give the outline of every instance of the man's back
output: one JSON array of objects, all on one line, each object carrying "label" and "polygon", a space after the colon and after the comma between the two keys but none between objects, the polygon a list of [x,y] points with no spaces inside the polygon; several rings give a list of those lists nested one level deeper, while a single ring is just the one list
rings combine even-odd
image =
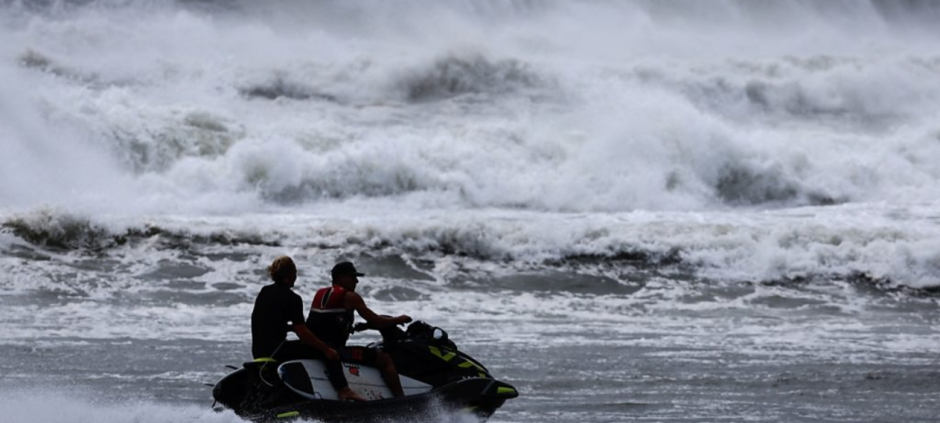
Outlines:
[{"label": "man's back", "polygon": [[276,283],[263,287],[255,302],[251,318],[252,340],[252,353],[255,358],[264,357],[270,357],[286,338],[289,322],[295,324],[303,322],[302,308],[302,299],[288,287],[280,284]]}]

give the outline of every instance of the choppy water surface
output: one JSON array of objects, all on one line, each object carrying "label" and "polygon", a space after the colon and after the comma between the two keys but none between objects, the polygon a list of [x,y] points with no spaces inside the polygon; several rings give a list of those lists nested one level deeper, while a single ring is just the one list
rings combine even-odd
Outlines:
[{"label": "choppy water surface", "polygon": [[[542,1],[348,2],[99,1],[0,2],[0,267],[0,414],[18,422],[236,422],[232,413],[212,413],[209,384],[249,357],[249,314],[267,266],[276,255],[290,254],[301,268],[297,291],[308,301],[338,259],[350,259],[368,273],[359,290],[379,313],[405,313],[448,330],[459,346],[523,392],[493,417],[498,422],[743,421],[790,422],[935,421],[940,413],[940,325],[940,137],[940,58],[935,21],[940,11],[932,2]],[[433,421],[472,421],[471,417],[440,412]]]}]

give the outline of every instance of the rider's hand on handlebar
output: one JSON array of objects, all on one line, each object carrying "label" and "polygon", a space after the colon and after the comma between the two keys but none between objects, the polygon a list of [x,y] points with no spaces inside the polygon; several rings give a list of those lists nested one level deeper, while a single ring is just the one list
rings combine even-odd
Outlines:
[{"label": "rider's hand on handlebar", "polygon": [[412,318],[406,315],[402,315],[397,317],[398,323],[396,324],[406,324],[412,322]]}]

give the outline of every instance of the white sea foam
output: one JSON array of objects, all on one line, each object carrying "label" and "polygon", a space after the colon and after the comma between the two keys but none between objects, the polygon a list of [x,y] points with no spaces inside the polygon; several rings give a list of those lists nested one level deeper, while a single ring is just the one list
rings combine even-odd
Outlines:
[{"label": "white sea foam", "polygon": [[[915,201],[937,195],[936,93],[940,91],[935,45],[924,42],[933,31],[917,23],[915,11],[895,17],[879,3],[856,3],[837,16],[828,7],[792,1],[762,11],[737,1],[691,10],[687,4],[527,2],[482,6],[453,1],[430,7],[394,7],[364,1],[348,5],[287,3],[276,10],[246,3],[218,16],[196,9],[151,3],[140,6],[72,7],[59,14],[25,13],[30,25],[6,19],[1,83],[7,85],[4,146],[8,157],[28,157],[27,161],[9,161],[2,184],[4,205],[18,207],[50,202],[88,209],[232,213],[260,209],[271,202],[301,207],[327,197],[394,197],[426,205],[517,207],[545,211],[704,210],[740,204],[783,205],[850,201]],[[312,15],[321,26],[298,22]],[[40,181],[27,191],[22,181]],[[29,155],[27,145],[45,147]],[[595,31],[580,30],[589,22]]]},{"label": "white sea foam", "polygon": [[[397,255],[438,261],[451,254],[450,265],[441,260],[431,276],[446,281],[463,272],[501,276],[585,257],[616,261],[623,254],[643,253],[655,264],[661,257],[691,266],[696,276],[728,281],[770,281],[799,278],[846,278],[860,276],[915,287],[935,286],[940,257],[940,230],[936,225],[936,206],[849,205],[769,211],[547,214],[531,212],[492,210],[434,211],[400,210],[356,202],[321,206],[317,215],[293,213],[202,218],[150,216],[143,227],[137,216],[112,216],[107,221],[61,216],[42,209],[35,213],[7,215],[8,227],[1,238],[9,247],[29,241],[41,245],[105,248],[121,253],[121,274],[104,275],[100,283],[107,287],[113,277],[139,278],[159,269],[162,260],[189,262],[187,250],[175,250],[174,245],[196,244],[205,254],[248,254],[251,259],[232,262],[191,262],[204,273],[193,280],[210,284],[237,281],[277,254],[299,254],[317,274],[324,274],[335,257],[362,254]],[[42,267],[84,260],[82,252],[62,254],[49,251],[57,260],[33,264]],[[6,275],[11,277],[23,272],[12,259]],[[24,283],[1,282],[11,288],[27,288]],[[129,236],[132,242],[119,247],[119,240]],[[231,240],[215,246],[213,239]]]},{"label": "white sea foam", "polygon": [[[865,277],[897,286],[921,288],[940,285],[940,167],[936,27],[918,17],[936,9],[899,10],[883,2],[837,3],[778,2],[760,7],[733,1],[696,5],[685,2],[404,2],[284,2],[276,8],[251,2],[197,5],[117,2],[52,7],[6,4],[0,24],[0,156],[0,296],[29,299],[1,320],[12,343],[34,338],[35,328],[21,316],[41,317],[60,324],[47,333],[66,339],[79,330],[92,339],[142,336],[133,329],[141,319],[159,322],[153,337],[209,337],[240,333],[240,323],[210,333],[201,322],[237,321],[262,280],[265,263],[278,254],[291,254],[315,280],[339,257],[390,256],[432,265],[411,267],[431,280],[413,284],[416,293],[442,300],[436,307],[408,298],[403,305],[446,323],[465,324],[476,316],[515,312],[520,320],[589,317],[585,309],[600,304],[590,317],[620,324],[636,317],[627,307],[706,313],[711,309],[757,309],[766,297],[684,302],[684,289],[644,289],[629,297],[598,288],[585,299],[551,290],[553,271],[604,277],[629,291],[638,278],[630,264],[604,265],[633,255],[709,284]],[[459,289],[480,279],[512,281],[521,273],[542,276],[544,287],[532,286],[502,303],[493,304]],[[847,314],[871,306],[868,300],[825,297],[822,301]],[[41,305],[51,297],[71,302],[54,313]],[[142,303],[120,306],[121,295],[138,297]],[[87,265],[89,250],[103,254],[95,265]],[[195,300],[168,307],[180,294]]]},{"label": "white sea foam", "polygon": [[[229,410],[215,412],[207,404],[202,406],[169,404],[146,400],[118,401],[108,393],[95,392],[87,390],[71,389],[62,386],[54,387],[35,386],[30,388],[14,387],[5,390],[0,400],[0,409],[4,414],[5,421],[18,422],[81,423],[137,422],[142,423],[197,422],[224,423],[240,423],[245,421]],[[433,409],[425,416],[417,420],[425,423],[446,422],[475,423],[480,419],[471,414],[441,409]],[[320,421],[313,419],[301,419],[296,421],[315,423]],[[125,375],[99,375],[104,377],[115,376],[121,379]],[[396,422],[393,418],[388,422]]]},{"label": "white sea foam", "polygon": [[[834,358],[864,362],[884,360],[885,356],[898,351],[927,357],[940,341],[935,333],[909,332],[909,310],[919,305],[934,310],[936,301],[928,298],[901,300],[879,296],[865,298],[849,286],[843,289],[824,283],[802,287],[746,285],[704,288],[697,283],[655,278],[640,285],[607,288],[609,293],[578,293],[570,289],[551,290],[535,286],[523,287],[513,284],[479,287],[446,281],[390,278],[376,275],[365,278],[360,291],[375,311],[390,314],[405,313],[450,331],[455,341],[468,351],[496,342],[528,348],[552,348],[579,345],[616,345],[724,351],[767,357],[780,356]],[[36,347],[70,345],[79,342],[122,339],[171,341],[195,339],[230,343],[245,342],[252,299],[264,281],[244,281],[258,276],[235,273],[231,280],[241,281],[226,304],[200,298],[212,289],[186,290],[165,281],[129,281],[119,287],[93,287],[101,294],[84,299],[79,295],[58,295],[54,306],[21,304],[8,296],[0,310],[0,330],[5,334],[1,344]],[[315,289],[322,285],[315,271],[307,270],[295,290],[309,301]],[[355,344],[376,340],[374,334],[356,335]],[[313,254],[297,258],[303,269]],[[412,293],[397,295],[389,294],[404,289]],[[570,334],[556,338],[555,333]],[[140,330],[143,321],[148,330]]]},{"label": "white sea foam", "polygon": [[64,388],[32,388],[7,390],[0,400],[0,409],[4,414],[5,421],[18,422],[28,422],[39,421],[52,423],[117,422],[159,423],[184,421],[193,422],[237,423],[243,421],[232,412],[216,413],[207,407],[167,405],[142,401],[138,402],[117,404],[97,400],[87,393],[77,392],[69,392]]}]

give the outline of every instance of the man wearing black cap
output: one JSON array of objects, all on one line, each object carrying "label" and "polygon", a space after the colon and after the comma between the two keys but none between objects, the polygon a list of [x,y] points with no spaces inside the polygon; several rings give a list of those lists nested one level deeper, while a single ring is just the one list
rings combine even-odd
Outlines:
[{"label": "man wearing black cap", "polygon": [[[372,328],[381,329],[411,322],[411,317],[404,315],[394,317],[380,316],[367,307],[362,297],[355,292],[359,276],[364,276],[351,262],[346,261],[335,264],[331,272],[333,286],[318,290],[314,297],[310,313],[306,321],[306,325],[314,335],[336,351],[343,362],[353,362],[375,366],[380,370],[387,385],[397,398],[404,395],[394,363],[388,355],[377,350],[363,347],[346,347],[354,319],[353,311],[357,312]],[[337,390],[349,389],[339,361],[327,361],[330,380]],[[355,395],[342,399],[363,400]]]}]

